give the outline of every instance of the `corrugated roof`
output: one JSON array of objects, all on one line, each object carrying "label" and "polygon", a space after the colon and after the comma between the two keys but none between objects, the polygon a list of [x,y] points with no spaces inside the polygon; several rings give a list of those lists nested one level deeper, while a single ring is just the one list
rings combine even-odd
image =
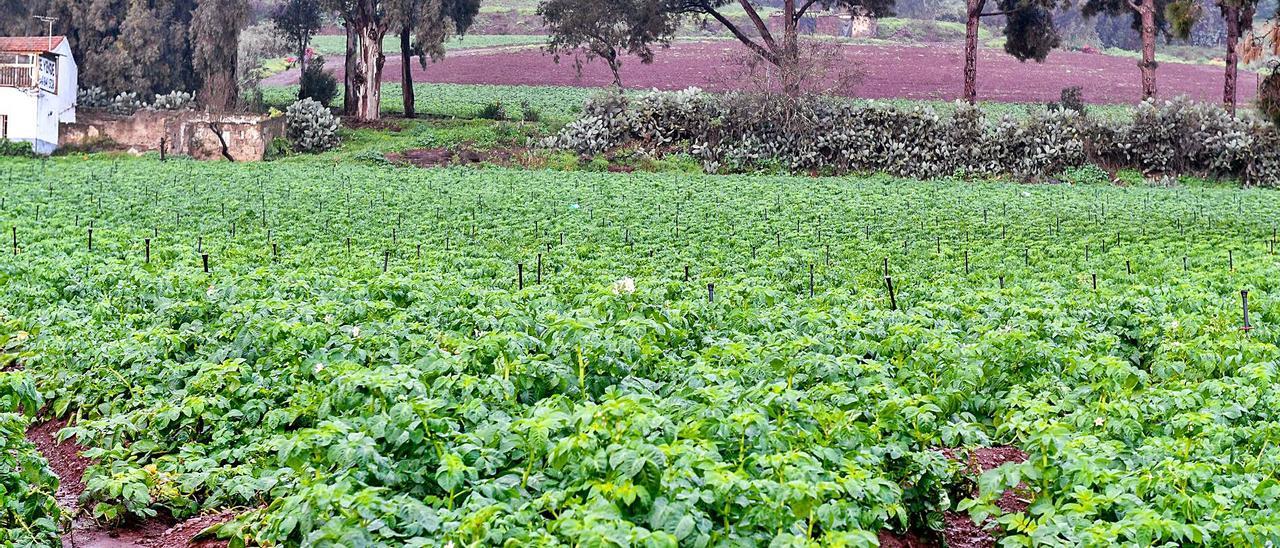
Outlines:
[{"label": "corrugated roof", "polygon": [[42,36],[40,37],[0,37],[0,52],[21,53],[41,53],[51,51],[55,49],[65,40],[65,36],[54,36],[52,37]]}]

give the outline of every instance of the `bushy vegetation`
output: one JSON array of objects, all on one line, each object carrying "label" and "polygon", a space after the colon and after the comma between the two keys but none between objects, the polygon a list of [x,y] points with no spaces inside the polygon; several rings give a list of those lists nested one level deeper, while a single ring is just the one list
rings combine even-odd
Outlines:
[{"label": "bushy vegetation", "polygon": [[23,360],[31,356],[25,347],[30,333],[16,328],[18,323],[4,316],[0,309],[0,544],[8,546],[53,546],[58,544],[60,509],[54,497],[59,481],[50,470],[47,462],[24,436],[32,416],[43,406],[43,400],[31,377],[20,370]]},{"label": "bushy vegetation", "polygon": [[114,114],[130,115],[142,109],[163,110],[186,110],[194,108],[196,103],[194,94],[182,91],[172,91],[167,93],[153,95],[150,101],[145,101],[144,97],[135,92],[123,92],[112,96],[98,86],[78,89],[77,106],[84,108],[99,109],[106,110]]},{"label": "bushy vegetation", "polygon": [[1280,70],[1273,69],[1263,80],[1259,88],[1259,93],[1257,101],[1259,113],[1274,124],[1280,127]]},{"label": "bushy vegetation", "polygon": [[[925,107],[903,108],[876,104],[858,105],[836,99],[791,100],[771,95],[716,95],[690,90],[679,92],[657,92],[631,97],[616,95],[593,98],[581,117],[543,144],[592,154],[630,143],[657,148],[680,146],[700,157],[709,172],[752,171],[777,166],[789,171],[834,173],[881,172],[910,177],[935,177],[947,175],[1004,176],[1042,180],[1091,161],[1113,169],[1126,168],[1167,175],[1189,174],[1239,179],[1255,185],[1280,185],[1280,150],[1274,146],[1280,137],[1273,125],[1251,118],[1234,118],[1217,105],[1199,104],[1182,99],[1142,102],[1129,120],[1092,119],[1071,108],[1038,109],[1019,117],[987,118],[981,109],[960,104],[947,116]],[[1063,105],[1078,99],[1066,93]]]},{"label": "bushy vegetation", "polygon": [[33,147],[30,142],[20,141],[12,141],[6,138],[0,138],[0,156],[23,157],[33,157],[36,155]]},{"label": "bushy vegetation", "polygon": [[313,99],[300,99],[286,110],[286,134],[293,151],[314,153],[333,149],[341,143],[338,131],[340,123],[337,117],[327,108]]},{"label": "bushy vegetation", "polygon": [[339,85],[333,74],[325,69],[324,65],[325,59],[321,56],[316,56],[307,66],[300,80],[300,86],[299,99],[311,99],[319,103],[326,108],[331,106],[339,91]]},{"label": "bushy vegetation", "polygon": [[[1275,366],[1280,310],[1272,224],[1280,212],[1275,191],[1196,187],[1169,189],[845,179],[625,175],[458,169],[423,171],[365,165],[302,163],[238,164],[64,159],[0,161],[15,172],[0,225],[16,234],[18,253],[0,254],[6,313],[41,357],[24,368],[47,402],[44,413],[74,419],[66,432],[91,451],[86,507],[101,517],[167,510],[182,518],[206,508],[247,507],[222,533],[262,545],[460,545],[871,545],[881,530],[941,528],[942,513],[963,505],[979,516],[996,511],[1009,543],[1259,545],[1280,540],[1274,470],[1279,469],[1280,374]],[[1021,446],[1031,458],[984,475],[974,500],[941,447]],[[1018,484],[1031,505],[1025,512],[1004,514],[990,501]],[[1242,330],[1240,291],[1249,290],[1251,331]],[[1083,182],[1098,175],[1071,170]]]}]

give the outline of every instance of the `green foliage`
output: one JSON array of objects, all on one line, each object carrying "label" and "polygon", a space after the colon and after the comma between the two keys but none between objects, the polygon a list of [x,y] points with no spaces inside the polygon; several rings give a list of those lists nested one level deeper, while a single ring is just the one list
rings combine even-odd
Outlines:
[{"label": "green foliage", "polygon": [[150,107],[156,110],[188,110],[194,108],[195,99],[194,95],[188,92],[178,91],[173,91],[167,94],[159,94],[154,97]]},{"label": "green foliage", "polygon": [[545,0],[539,4],[537,13],[542,19],[549,35],[547,49],[558,63],[562,55],[572,56],[577,69],[581,72],[584,56],[586,61],[600,59],[607,63],[613,75],[615,86],[622,86],[621,67],[623,53],[640,58],[642,63],[652,63],[654,56],[653,45],[670,45],[681,22],[678,14],[665,14],[661,3],[653,0],[618,0],[607,2],[584,2],[580,0]]},{"label": "green foliage", "polygon": [[1006,11],[1004,33],[1004,48],[1007,53],[1022,61],[1031,60],[1042,62],[1052,50],[1060,46],[1060,38],[1055,24],[1053,10],[1056,3],[1052,0],[1042,0],[1035,2],[1024,0],[998,0],[995,4],[1002,11]]},{"label": "green foliage", "polygon": [[[982,477],[980,494],[962,507],[1002,522],[1007,543],[1264,545],[1280,532],[1274,471],[1278,462],[1280,269],[1266,244],[1280,205],[1274,190],[1202,186],[1168,189],[1098,185],[1017,185],[972,181],[579,173],[462,168],[427,170],[324,161],[242,164],[64,158],[0,161],[15,173],[0,224],[19,234],[21,253],[0,255],[6,312],[41,330],[17,346],[37,357],[23,363],[50,415],[79,417],[68,431],[100,462],[86,471],[87,507],[106,519],[169,510],[181,518],[209,508],[254,508],[221,532],[260,545],[435,546],[447,545],[872,545],[883,529],[940,528],[944,511],[957,507],[956,471],[937,449],[1016,444],[1032,457]],[[1001,491],[1022,484],[1029,510],[1006,514],[992,503]],[[1249,289],[1253,331],[1242,331],[1238,296]],[[892,310],[884,281],[885,257],[896,291]],[[95,249],[84,245],[85,220],[94,221]],[[195,241],[210,255],[211,273],[203,272]],[[143,263],[143,238],[152,238],[151,263]],[[517,288],[516,263],[524,264],[524,288]]]},{"label": "green foliage", "polygon": [[292,152],[292,147],[288,139],[284,137],[275,137],[269,144],[263,159],[268,161],[280,159],[289,156]]},{"label": "green foliage", "polygon": [[[0,543],[9,546],[54,546],[59,544],[59,523],[61,512],[54,497],[59,481],[34,446],[23,437],[29,421],[26,416],[10,412],[0,412]],[[0,401],[5,400],[7,378],[16,374],[0,372]]]},{"label": "green foliage", "polygon": [[522,121],[536,123],[542,121],[542,115],[540,110],[536,107],[532,105],[529,101],[521,101],[521,108],[522,116],[521,115]]},{"label": "green foliage", "polygon": [[475,115],[475,118],[491,120],[507,120],[507,113],[502,101],[494,101],[484,105]]},{"label": "green foliage", "polygon": [[0,138],[0,156],[19,157],[34,157],[36,156],[32,143],[23,141],[11,141],[6,138]]},{"label": "green foliage", "polygon": [[1058,103],[1056,103],[1056,107],[1065,110],[1071,110],[1083,116],[1088,114],[1088,110],[1083,97],[1083,89],[1079,86],[1071,86],[1061,90],[1060,99]]},{"label": "green foliage", "polygon": [[32,443],[26,441],[25,434],[30,418],[45,404],[30,375],[16,368],[35,357],[25,346],[30,341],[28,332],[21,330],[16,320],[0,321],[0,543],[9,546],[42,546],[57,545],[59,537],[58,524],[61,514],[54,495],[58,486],[58,480]]},{"label": "green foliage", "polygon": [[[955,174],[1044,179],[1091,160],[1111,167],[1137,169],[1150,173],[1198,175],[1233,178],[1253,184],[1272,186],[1280,185],[1280,151],[1271,146],[1278,138],[1276,128],[1252,119],[1235,119],[1217,105],[1199,104],[1184,99],[1140,104],[1130,120],[1094,119],[1068,108],[1038,109],[1021,116],[987,117],[981,109],[958,104],[948,116],[920,106],[906,108],[874,103],[859,104],[836,100],[797,104],[766,95],[713,95],[687,89],[681,92],[654,92],[637,96],[603,96],[588,102],[585,115],[541,143],[545,146],[594,155],[626,145],[662,149],[675,146],[700,158],[708,172],[786,171],[831,173],[880,172],[909,177],[938,177]],[[1064,104],[1078,100],[1066,91]]]},{"label": "green foliage", "polygon": [[336,147],[340,142],[338,134],[339,120],[328,109],[313,99],[302,99],[290,106],[286,113],[286,132],[292,150],[299,152],[322,152]]},{"label": "green foliage", "polygon": [[298,99],[312,99],[328,109],[338,93],[339,84],[333,74],[324,68],[325,59],[321,56],[315,56],[307,66],[302,75]]}]

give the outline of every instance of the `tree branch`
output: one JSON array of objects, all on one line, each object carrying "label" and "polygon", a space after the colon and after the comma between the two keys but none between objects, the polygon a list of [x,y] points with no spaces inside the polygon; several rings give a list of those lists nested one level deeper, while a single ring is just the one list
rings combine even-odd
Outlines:
[{"label": "tree branch", "polygon": [[776,54],[769,49],[757,43],[743,33],[735,24],[722,14],[710,7],[704,7],[702,12],[709,15],[732,33],[736,38],[750,49],[763,58],[773,64],[778,64],[778,60]]},{"label": "tree branch", "polygon": [[756,27],[761,37],[770,50],[777,52],[779,48],[767,26],[758,13],[748,0],[738,0],[741,5],[750,19]]},{"label": "tree branch", "polygon": [[987,13],[980,13],[978,17],[984,17],[1006,15],[1020,11],[1027,6],[1020,6],[1013,9]]},{"label": "tree branch", "polygon": [[806,0],[797,10],[793,22],[798,23],[798,22],[810,8],[818,2],[818,0]]}]

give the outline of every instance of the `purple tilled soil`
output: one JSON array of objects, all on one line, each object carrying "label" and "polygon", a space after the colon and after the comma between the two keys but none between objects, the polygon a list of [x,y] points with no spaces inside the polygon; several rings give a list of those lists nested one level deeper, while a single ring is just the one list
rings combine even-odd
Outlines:
[{"label": "purple tilled soil", "polygon": [[[1063,87],[1082,86],[1085,100],[1091,103],[1135,103],[1141,98],[1138,59],[1072,51],[1053,51],[1044,63],[1020,62],[999,50],[985,48],[980,54],[978,80],[980,100],[1008,102],[1044,102],[1057,100]],[[845,95],[877,99],[895,98],[953,100],[961,96],[963,55],[961,44],[925,45],[845,45],[841,52],[849,67],[862,73],[862,79],[838,91]],[[605,87],[613,81],[607,66],[598,62],[586,64],[580,76],[568,57],[559,62],[534,47],[468,51],[423,68],[415,62],[412,69],[415,82],[438,83]],[[716,41],[680,43],[658,51],[653,64],[645,65],[635,58],[627,58],[621,71],[627,88],[677,90],[693,86],[716,91],[736,88],[729,59],[740,56],[742,48],[736,41]],[[1170,63],[1161,63],[1157,73],[1160,96],[1170,98],[1183,94],[1195,100],[1215,102],[1222,99],[1223,68],[1219,66]],[[1246,103],[1256,96],[1257,74],[1241,70],[1238,100]],[[398,56],[388,55],[383,75],[386,82],[400,81],[401,62]],[[291,85],[299,81],[296,69],[267,78],[264,85]],[[342,57],[331,56],[326,65],[342,79]]]}]

